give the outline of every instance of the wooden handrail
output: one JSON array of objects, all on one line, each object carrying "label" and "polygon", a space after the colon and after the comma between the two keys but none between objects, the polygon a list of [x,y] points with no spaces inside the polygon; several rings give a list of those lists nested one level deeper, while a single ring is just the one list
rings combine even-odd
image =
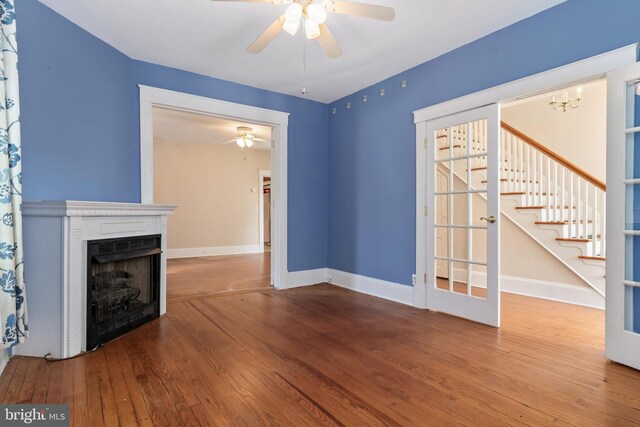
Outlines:
[{"label": "wooden handrail", "polygon": [[606,184],[602,181],[576,165],[525,134],[506,123],[502,120],[501,125],[502,128],[535,148],[584,179],[600,189],[606,192]]}]

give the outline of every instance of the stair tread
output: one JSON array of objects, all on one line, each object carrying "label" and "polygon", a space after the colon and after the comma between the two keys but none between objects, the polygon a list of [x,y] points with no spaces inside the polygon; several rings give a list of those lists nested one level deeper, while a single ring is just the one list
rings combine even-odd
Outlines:
[{"label": "stair tread", "polygon": [[[500,182],[508,182],[508,179],[506,178],[502,178],[501,177]],[[522,180],[515,179],[510,180],[513,182],[521,182],[521,181]],[[482,180],[481,183],[484,183],[482,184],[489,182],[486,180]],[[533,184],[534,182],[535,181],[530,181],[532,180],[528,181]],[[526,182],[526,180],[522,181],[523,182],[527,183]],[[537,181],[536,180],[535,183],[540,183]]]},{"label": "stair tread", "polygon": [[596,256],[586,256],[582,255],[577,258],[588,260],[597,260],[606,261],[606,257]]},{"label": "stair tread", "polygon": [[578,242],[583,242],[587,243],[591,241],[591,239],[579,238],[571,238],[557,237],[556,240],[559,241]]},{"label": "stair tread", "polygon": [[[452,147],[446,146],[444,147],[440,147],[439,150],[441,151],[448,150]],[[453,148],[461,148],[461,145],[453,145]]]},{"label": "stair tread", "polygon": [[[536,221],[535,224],[540,225],[568,225],[568,220],[566,221]],[[587,223],[591,224],[594,222],[590,219]],[[577,220],[573,220],[573,224],[577,224]],[[584,224],[584,220],[580,220],[580,224]]]},{"label": "stair tread", "polygon": [[[525,210],[528,209],[545,209],[548,207],[546,206],[539,206],[535,205],[537,206],[519,206],[514,209],[518,209]],[[552,206],[549,208],[553,209],[557,207],[557,208],[561,209],[563,207],[559,206]],[[564,205],[564,209],[569,209],[569,205],[565,206]],[[576,207],[574,206],[570,209],[576,209]]]}]

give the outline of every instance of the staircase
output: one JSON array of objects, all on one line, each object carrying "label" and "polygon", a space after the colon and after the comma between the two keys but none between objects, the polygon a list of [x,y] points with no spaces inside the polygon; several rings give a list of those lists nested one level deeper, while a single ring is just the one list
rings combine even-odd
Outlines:
[{"label": "staircase", "polygon": [[[500,184],[501,198],[501,213],[521,229],[603,297],[605,293],[606,215],[606,184],[506,123],[501,122]],[[470,127],[473,137],[469,139],[466,134],[467,125],[452,128],[452,139],[448,136],[449,128],[438,132],[438,141],[442,141],[439,151],[453,149],[452,157],[457,158],[465,156],[467,152],[467,144],[471,144],[469,166],[464,162],[453,162],[454,175],[466,183],[469,179],[471,189],[485,189],[487,182],[487,158],[481,154],[486,153],[486,131],[481,121]]]}]

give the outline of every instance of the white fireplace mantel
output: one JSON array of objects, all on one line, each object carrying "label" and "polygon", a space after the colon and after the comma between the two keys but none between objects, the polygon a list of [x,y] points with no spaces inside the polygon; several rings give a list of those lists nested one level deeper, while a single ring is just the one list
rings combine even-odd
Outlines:
[{"label": "white fireplace mantel", "polygon": [[160,234],[162,238],[160,308],[160,315],[166,313],[166,246],[167,218],[177,206],[173,205],[73,201],[26,201],[22,203],[25,257],[25,274],[30,336],[26,342],[13,348],[15,354],[42,356],[49,352],[56,358],[70,357],[86,350],[86,321],[87,241],[101,239]]}]

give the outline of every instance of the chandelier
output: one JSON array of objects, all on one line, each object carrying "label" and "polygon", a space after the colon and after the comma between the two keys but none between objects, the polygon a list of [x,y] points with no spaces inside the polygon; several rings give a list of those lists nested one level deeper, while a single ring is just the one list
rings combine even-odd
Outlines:
[{"label": "chandelier", "polygon": [[552,100],[548,103],[557,111],[561,111],[566,112],[568,107],[575,109],[579,107],[582,99],[581,95],[582,89],[577,87],[576,93],[576,97],[572,99],[569,96],[568,91],[563,92],[562,97],[558,100],[555,95],[552,96]]}]

